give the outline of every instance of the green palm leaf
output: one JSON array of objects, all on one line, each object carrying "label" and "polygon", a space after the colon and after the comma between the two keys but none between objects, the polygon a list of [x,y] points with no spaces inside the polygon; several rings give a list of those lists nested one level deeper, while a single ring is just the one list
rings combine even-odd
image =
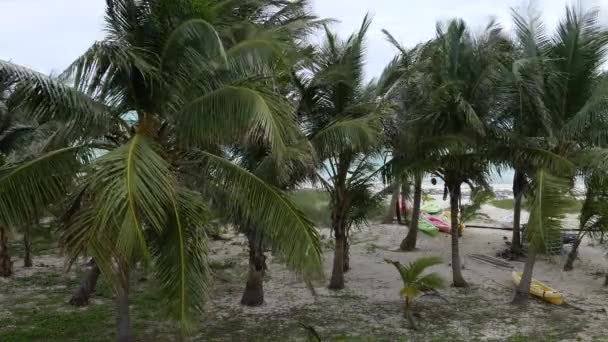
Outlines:
[{"label": "green palm leaf", "polygon": [[287,196],[278,189],[267,184],[257,177],[228,160],[204,151],[199,151],[190,156],[192,164],[201,166],[201,172],[207,173],[212,180],[227,193],[231,194],[231,199],[244,217],[254,223],[270,240],[277,250],[285,259],[286,264],[292,268],[307,275],[322,275],[321,255],[318,232],[314,228],[313,224],[291,201]]},{"label": "green palm leaf", "polygon": [[566,178],[556,176],[551,174],[544,169],[540,169],[534,176],[530,214],[527,229],[527,239],[537,251],[543,250],[547,241],[558,234],[561,229],[561,222],[569,202],[567,198],[570,185],[570,181]]},{"label": "green palm leaf", "polygon": [[78,124],[73,126],[73,130],[87,130],[94,135],[106,132],[111,118],[109,109],[104,105],[92,99],[85,94],[67,85],[24,67],[0,60],[0,78],[8,78],[17,85],[15,92],[11,98],[15,106],[19,106],[30,118],[40,121],[56,120],[62,122],[75,122]]},{"label": "green palm leaf", "polygon": [[190,102],[179,115],[176,119],[181,142],[185,146],[190,145],[203,146],[212,142],[224,141],[228,143],[240,138],[245,134],[251,139],[262,139],[270,144],[274,153],[280,154],[284,149],[285,141],[291,133],[289,129],[290,122],[288,118],[273,110],[275,104],[268,101],[263,94],[253,89],[240,86],[223,86]]},{"label": "green palm leaf", "polygon": [[15,164],[7,164],[0,168],[0,222],[6,226],[18,226],[25,222],[29,222],[47,206],[57,201],[67,194],[70,184],[80,165],[77,156],[81,146],[60,149],[49,152],[31,160]]},{"label": "green palm leaf", "polygon": [[201,194],[186,189],[178,188],[172,199],[172,208],[168,208],[169,214],[167,226],[162,232],[152,232],[150,236],[154,270],[162,292],[162,297],[166,303],[170,316],[178,320],[184,332],[192,330],[192,319],[195,313],[202,312],[204,300],[210,288],[211,278],[211,272],[207,258],[208,252],[205,228],[209,221],[207,208],[202,202]]}]

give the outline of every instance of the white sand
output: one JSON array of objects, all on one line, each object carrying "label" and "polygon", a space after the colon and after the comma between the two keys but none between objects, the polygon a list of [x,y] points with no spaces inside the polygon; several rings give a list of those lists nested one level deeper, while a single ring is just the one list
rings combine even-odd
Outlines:
[{"label": "white sand", "polygon": [[[354,232],[351,238],[351,271],[346,274],[346,289],[340,293],[360,298],[372,307],[388,301],[397,303],[402,283],[393,266],[385,263],[382,259],[387,258],[405,263],[421,256],[440,256],[445,262],[432,269],[444,276],[446,280],[451,281],[451,261],[450,235],[441,233],[433,238],[420,233],[416,251],[408,253],[395,251],[407,232],[406,226],[394,225],[371,225]],[[535,267],[534,277],[563,292],[567,302],[581,308],[595,312],[608,305],[608,291],[603,286],[604,272],[608,271],[608,261],[604,256],[606,251],[603,247],[591,245],[587,240],[580,245],[580,260],[576,261],[574,270],[570,272],[561,271],[567,255],[552,257],[540,257]],[[342,304],[328,301],[335,293],[326,289],[327,280],[315,287],[319,296],[315,298],[299,278],[279,264],[269,259],[269,278],[265,283],[265,305],[255,308],[242,307],[239,303],[242,283],[231,290],[231,295],[215,297],[212,301],[213,310],[229,309],[248,314],[286,314],[292,310],[316,303],[328,307]],[[506,248],[505,237],[510,241],[511,231],[492,230],[467,228],[460,242],[464,278],[481,293],[484,301],[506,305],[510,301],[513,287],[510,270],[471,259],[470,254],[483,254],[495,257],[497,252]],[[533,331],[535,326],[515,326],[499,322],[482,332],[484,338],[506,338],[520,331]],[[227,250],[225,244],[215,242],[214,247],[225,250],[226,256],[241,254],[237,262],[244,266],[247,262],[243,245],[229,245]],[[590,329],[603,329],[608,326],[608,313],[601,312],[591,324]],[[484,205],[483,211],[492,217],[508,217],[510,211]],[[326,247],[325,262],[326,277],[330,276],[333,251]],[[458,289],[448,288],[441,291],[447,298],[462,296]],[[381,325],[403,326],[402,318],[397,316],[394,322],[383,321]],[[481,223],[497,226],[508,226],[508,222],[485,220]],[[515,270],[523,270],[523,262],[511,262]],[[329,230],[323,228],[322,233],[328,242]],[[541,304],[536,309],[541,310],[549,304]],[[588,340],[583,333],[576,338]],[[343,310],[349,311],[348,304]],[[454,327],[458,330],[466,327]]]}]

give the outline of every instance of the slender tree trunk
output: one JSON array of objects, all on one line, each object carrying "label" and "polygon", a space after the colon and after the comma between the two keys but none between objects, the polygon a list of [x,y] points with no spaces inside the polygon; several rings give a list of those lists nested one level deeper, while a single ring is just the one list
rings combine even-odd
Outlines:
[{"label": "slender tree trunk", "polygon": [[337,202],[332,210],[332,228],[334,232],[334,237],[336,241],[336,244],[334,248],[334,264],[331,273],[331,278],[329,282],[329,289],[334,290],[340,290],[344,288],[344,249],[346,242],[346,233],[344,229],[343,219],[344,215],[340,208],[343,207]]},{"label": "slender tree trunk", "polygon": [[264,254],[262,240],[255,232],[254,232],[247,235],[249,243],[249,267],[248,278],[244,292],[241,301],[241,305],[252,306],[258,306],[264,303],[263,281],[267,264],[265,262],[266,258]]},{"label": "slender tree trunk", "polygon": [[8,277],[12,275],[13,271],[11,258],[8,249],[8,230],[5,226],[0,226],[0,277]]},{"label": "slender tree trunk", "polygon": [[605,277],[604,286],[608,286],[608,270],[605,275]]},{"label": "slender tree trunk", "polygon": [[97,282],[101,272],[97,264],[92,260],[91,264],[84,277],[78,289],[75,290],[69,302],[69,304],[76,306],[83,306],[87,305],[92,294],[95,289]]},{"label": "slender tree trunk", "polygon": [[513,255],[522,255],[522,251],[520,231],[521,211],[521,207],[522,203],[525,177],[523,173],[519,171],[516,171],[514,176],[513,183],[514,204],[513,221],[513,229],[512,238],[511,251]]},{"label": "slender tree trunk", "polygon": [[345,237],[343,232],[335,230],[335,244],[333,265],[331,278],[330,280],[329,289],[336,290],[344,289],[344,251]]},{"label": "slender tree trunk", "polygon": [[452,261],[451,259],[453,278],[453,286],[458,287],[468,287],[468,283],[464,280],[461,269],[461,264],[459,250],[459,221],[458,217],[460,188],[460,183],[453,183],[450,189],[451,224],[451,243]]},{"label": "slender tree trunk", "polygon": [[392,192],[390,204],[385,217],[383,218],[382,223],[385,224],[392,224],[396,213],[396,209],[399,205],[399,194],[400,184],[396,183],[392,186],[394,187]]},{"label": "slender tree trunk", "polygon": [[343,260],[344,260],[343,265],[343,271],[347,273],[350,269],[350,256],[349,251],[350,253],[349,233],[349,229],[348,227],[345,231],[344,247],[344,251]]},{"label": "slender tree trunk", "polygon": [[421,187],[422,179],[421,175],[416,175],[415,179],[414,192],[414,200],[412,212],[412,218],[409,225],[408,233],[400,245],[400,249],[404,251],[413,251],[416,247],[419,220],[421,203],[422,191]]},{"label": "slender tree trunk", "polygon": [[414,330],[418,330],[413,314],[411,307],[411,305],[406,304],[405,307],[405,311],[404,313],[410,327],[410,328]]},{"label": "slender tree trunk", "polygon": [[536,251],[534,246],[530,245],[528,249],[527,257],[526,261],[524,265],[524,269],[520,283],[516,290],[515,295],[512,302],[514,304],[522,304],[527,303],[530,296],[530,290],[534,266],[536,257]]},{"label": "slender tree trunk", "polygon": [[129,301],[128,295],[129,293],[129,267],[123,264],[121,267],[122,276],[121,283],[117,288],[116,295],[116,314],[117,336],[117,342],[131,342],[132,338],[130,322]]},{"label": "slender tree trunk", "polygon": [[[400,206],[399,201],[397,201],[394,207],[397,219],[397,223],[399,224],[403,224],[403,222],[401,214],[401,210]],[[398,196],[399,198],[400,194],[400,192]]]},{"label": "slender tree trunk", "polygon": [[571,271],[573,268],[573,264],[578,255],[578,249],[583,237],[584,236],[580,236],[579,238],[578,236],[572,247],[572,249],[568,255],[566,262],[564,265],[563,270],[566,271]]},{"label": "slender tree trunk", "polygon": [[24,267],[28,268],[33,266],[33,263],[31,253],[31,231],[30,226],[31,225],[27,224],[24,227],[24,232],[23,239],[25,255],[24,256]]}]

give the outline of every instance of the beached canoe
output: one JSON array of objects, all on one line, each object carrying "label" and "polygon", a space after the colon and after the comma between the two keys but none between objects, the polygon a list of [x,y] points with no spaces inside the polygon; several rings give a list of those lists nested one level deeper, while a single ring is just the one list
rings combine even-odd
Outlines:
[{"label": "beached canoe", "polygon": [[[563,294],[556,290],[537,280],[533,279],[532,280],[530,291],[531,294],[540,298],[546,301],[558,305],[560,305],[564,303]],[[519,286],[520,280],[521,282],[522,273],[513,271],[512,276],[513,280],[516,286]]]},{"label": "beached canoe", "polygon": [[438,231],[439,231],[437,227],[435,227],[432,223],[425,219],[420,218],[418,225],[418,229],[422,232],[428,235],[433,236],[437,235]]},{"label": "beached canoe", "polygon": [[437,227],[440,232],[449,233],[451,232],[451,226],[442,220],[438,218],[434,217],[427,217],[426,219],[432,224],[436,227]]},{"label": "beached canoe", "polygon": [[441,208],[439,204],[437,202],[433,201],[432,202],[428,202],[424,204],[421,208],[422,211],[428,214],[436,214],[440,212],[441,212]]}]

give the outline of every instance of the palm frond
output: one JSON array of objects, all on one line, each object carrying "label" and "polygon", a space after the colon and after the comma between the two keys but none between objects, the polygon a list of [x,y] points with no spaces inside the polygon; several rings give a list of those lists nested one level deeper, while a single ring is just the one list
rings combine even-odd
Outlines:
[{"label": "palm frond", "polygon": [[42,122],[53,120],[72,124],[73,131],[82,131],[79,135],[98,135],[106,132],[112,117],[109,110],[105,105],[94,100],[85,94],[65,84],[22,66],[0,60],[0,78],[9,78],[16,84],[15,92],[11,97],[12,106],[19,108],[32,119]]},{"label": "palm frond", "polygon": [[551,174],[544,169],[540,169],[534,176],[532,187],[531,204],[530,214],[527,227],[527,241],[538,251],[543,250],[550,237],[554,237],[561,229],[561,222],[568,204],[567,198],[570,187],[570,181],[566,178],[559,177]]},{"label": "palm frond", "polygon": [[203,310],[204,300],[210,289],[211,277],[211,271],[207,258],[208,252],[206,231],[209,220],[208,215],[209,210],[202,202],[202,198],[200,194],[179,187],[171,200],[173,207],[168,209],[170,213],[168,218],[167,225],[162,232],[153,232],[149,234],[155,273],[170,315],[179,322],[184,332],[189,332],[193,326],[193,316]]},{"label": "palm frond", "polygon": [[204,151],[199,151],[189,156],[191,163],[200,167],[200,171],[204,172],[226,192],[244,217],[255,224],[271,242],[276,249],[285,259],[287,265],[296,270],[302,272],[306,275],[317,276],[322,273],[321,262],[321,255],[318,232],[314,228],[312,223],[291,201],[285,194],[228,160]]},{"label": "palm frond", "polygon": [[180,133],[180,143],[185,145],[203,146],[211,142],[223,141],[230,143],[242,138],[243,134],[248,134],[251,140],[260,139],[267,141],[277,155],[284,150],[285,142],[292,133],[289,129],[290,119],[272,109],[274,104],[267,101],[263,94],[253,89],[239,86],[224,86],[191,101],[177,118],[177,128]]},{"label": "palm frond", "polygon": [[0,168],[0,220],[4,226],[18,226],[25,222],[29,222],[46,207],[62,198],[68,191],[71,181],[75,176],[80,166],[77,156],[78,151],[84,147],[74,146],[49,152],[31,160],[15,164],[6,164]]}]

